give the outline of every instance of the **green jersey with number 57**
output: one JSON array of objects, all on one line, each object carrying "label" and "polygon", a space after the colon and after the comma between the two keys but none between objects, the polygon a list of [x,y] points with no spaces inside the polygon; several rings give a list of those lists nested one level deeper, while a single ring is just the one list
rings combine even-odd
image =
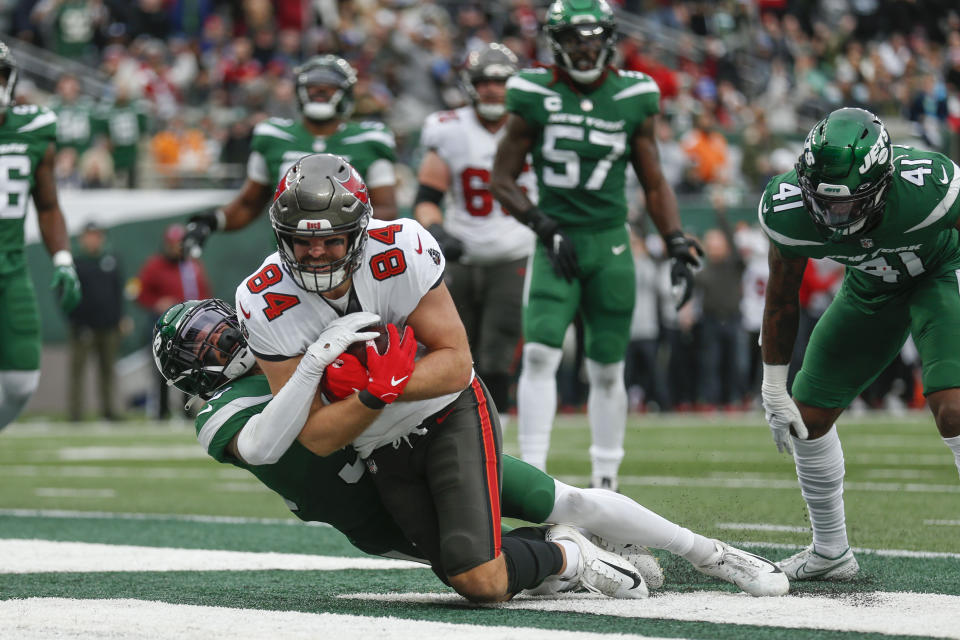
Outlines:
[{"label": "green jersey with number 57", "polygon": [[507,81],[506,105],[508,110],[524,118],[538,133],[531,151],[538,182],[540,210],[564,226],[606,228],[624,224],[626,219],[625,172],[630,156],[630,140],[642,122],[659,111],[659,87],[648,75],[632,71],[609,71],[598,87],[586,94],[576,91],[548,68],[525,69]]},{"label": "green jersey with number 57", "polygon": [[5,273],[23,267],[24,231],[24,222],[29,200],[34,183],[35,170],[43,158],[49,145],[55,142],[57,117],[51,110],[35,105],[16,105],[7,109],[5,119],[0,128],[0,206],[0,273]]},{"label": "green jersey with number 57", "polygon": [[960,168],[943,154],[894,145],[892,149],[893,175],[881,221],[867,233],[833,243],[824,239],[804,205],[795,170],[775,177],[768,183],[759,206],[759,223],[784,257],[829,258],[847,267],[844,286],[852,301],[868,313],[893,302],[920,277],[960,268],[960,243],[955,227],[960,216]]}]

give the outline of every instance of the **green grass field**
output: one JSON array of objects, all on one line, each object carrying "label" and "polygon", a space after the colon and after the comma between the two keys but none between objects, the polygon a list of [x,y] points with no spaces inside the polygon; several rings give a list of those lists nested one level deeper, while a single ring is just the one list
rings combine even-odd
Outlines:
[{"label": "green grass field", "polygon": [[[425,570],[367,560],[331,528],[300,524],[288,513],[281,499],[261,486],[251,474],[206,458],[188,424],[161,425],[139,422],[114,425],[21,422],[0,434],[0,638],[65,637],[304,637],[437,637],[452,633],[467,637],[644,637],[709,638],[960,637],[960,488],[957,471],[927,412],[900,417],[873,415],[839,425],[847,462],[846,495],[848,529],[863,571],[849,584],[796,583],[786,598],[749,598],[730,585],[700,576],[686,562],[659,551],[668,583],[647,601],[621,602],[574,595],[554,600],[520,599],[501,607],[468,607]],[[629,423],[620,490],[653,510],[696,531],[743,546],[777,560],[810,542],[807,518],[790,457],[778,454],[760,414],[711,417],[633,417]],[[548,471],[564,481],[583,486],[588,480],[589,431],[583,416],[562,416],[554,430]],[[514,420],[505,434],[507,452],[517,454]]]}]

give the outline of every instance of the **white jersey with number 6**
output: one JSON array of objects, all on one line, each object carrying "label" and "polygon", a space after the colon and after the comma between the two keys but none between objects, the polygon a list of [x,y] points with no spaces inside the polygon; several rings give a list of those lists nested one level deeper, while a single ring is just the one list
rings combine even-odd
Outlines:
[{"label": "white jersey with number 6", "polygon": [[[421,134],[421,144],[439,155],[449,167],[451,178],[451,204],[446,207],[443,226],[446,231],[464,243],[465,248],[463,262],[469,264],[488,264],[518,259],[528,256],[534,248],[535,237],[532,231],[505,212],[489,190],[490,175],[497,145],[505,130],[503,126],[493,134],[482,125],[471,105],[451,111],[434,112],[426,119]],[[536,180],[527,163],[517,182],[525,189],[532,202],[536,202]]]}]

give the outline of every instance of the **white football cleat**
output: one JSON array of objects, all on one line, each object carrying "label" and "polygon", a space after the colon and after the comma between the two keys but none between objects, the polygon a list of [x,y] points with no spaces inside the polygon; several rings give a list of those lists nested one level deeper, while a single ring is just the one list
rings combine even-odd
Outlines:
[{"label": "white football cleat", "polygon": [[755,596],[784,596],[789,590],[789,580],[782,570],[773,563],[761,557],[736,548],[715,539],[716,553],[703,565],[694,565],[697,570],[707,575],[721,579],[736,585],[745,592]]},{"label": "white football cleat", "polygon": [[573,527],[566,525],[554,525],[548,529],[545,539],[554,542],[565,540],[571,541],[579,547],[580,557],[577,568],[577,578],[580,586],[591,592],[623,599],[636,599],[648,597],[649,593],[643,577],[632,564],[617,555],[599,548],[593,544]]},{"label": "white football cleat", "polygon": [[523,590],[521,593],[528,596],[545,597],[550,597],[562,593],[576,591],[580,586],[578,580],[574,578],[568,580],[556,575],[552,576],[548,576],[539,586],[532,588]]},{"label": "white football cleat", "polygon": [[811,580],[846,581],[854,579],[859,570],[858,562],[849,547],[838,556],[832,558],[820,554],[815,551],[812,545],[798,553],[775,563],[791,580]]},{"label": "white football cleat", "polygon": [[590,536],[590,541],[598,547],[617,555],[631,563],[643,577],[648,589],[660,589],[664,583],[664,572],[657,559],[646,547],[630,543],[619,544],[608,541],[602,537],[594,534]]}]

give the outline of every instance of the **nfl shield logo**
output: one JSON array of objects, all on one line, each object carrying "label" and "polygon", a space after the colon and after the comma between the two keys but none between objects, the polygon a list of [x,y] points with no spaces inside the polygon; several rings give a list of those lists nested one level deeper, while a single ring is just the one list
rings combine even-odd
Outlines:
[{"label": "nfl shield logo", "polygon": [[861,238],[860,242],[863,248],[868,249],[872,248],[874,246],[874,242],[871,239],[867,238]]},{"label": "nfl shield logo", "polygon": [[377,474],[378,468],[376,462],[371,458],[366,458],[365,461],[369,473],[373,474]]}]

